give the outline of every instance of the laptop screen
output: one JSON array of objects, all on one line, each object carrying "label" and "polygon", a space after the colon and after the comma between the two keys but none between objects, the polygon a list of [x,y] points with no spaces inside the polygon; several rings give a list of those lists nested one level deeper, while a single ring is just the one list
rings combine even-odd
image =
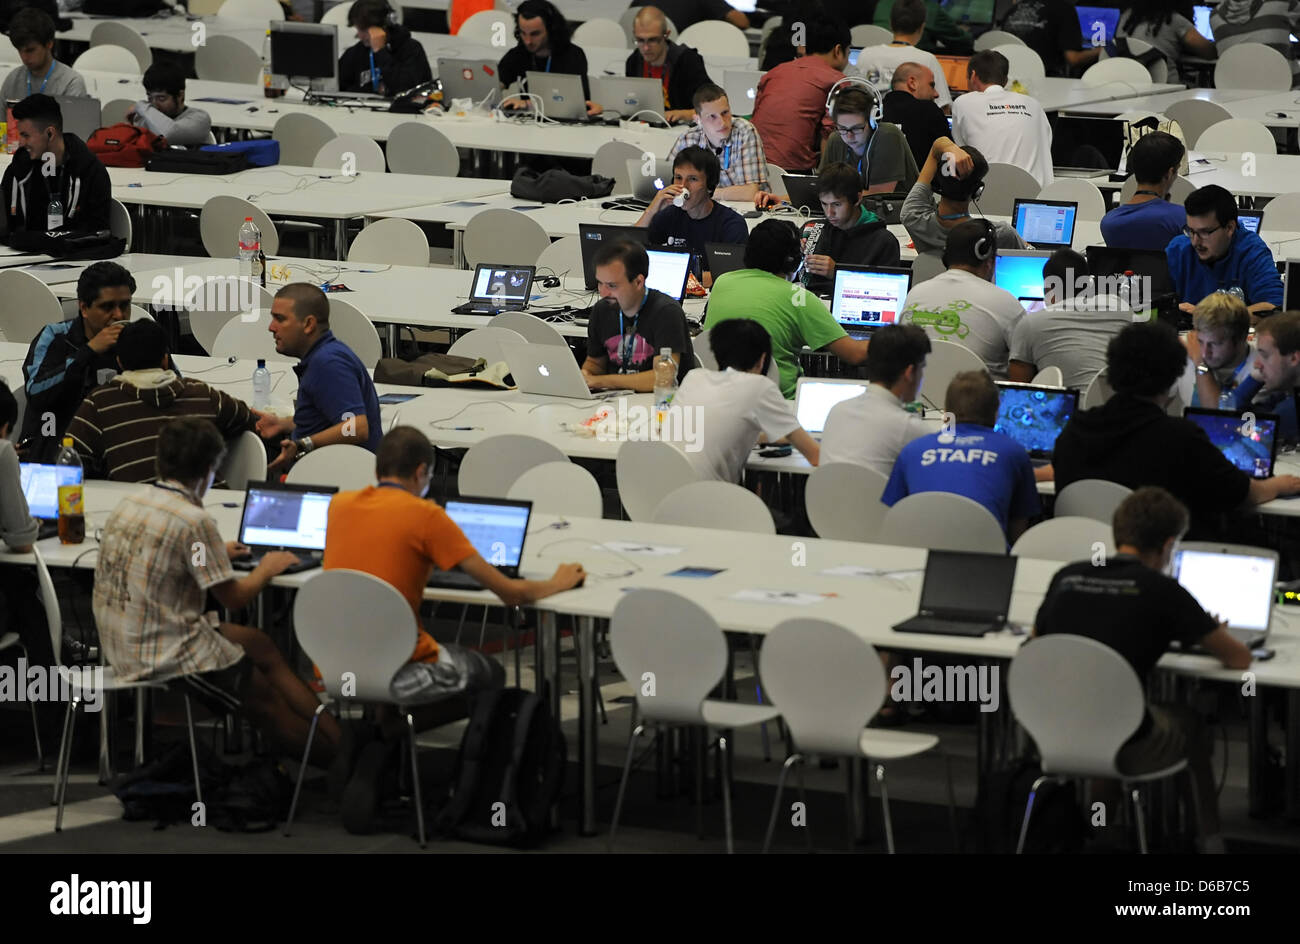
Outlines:
[{"label": "laptop screen", "polygon": [[1194,13],[1193,19],[1193,23],[1198,32],[1207,39],[1213,40],[1213,33],[1211,23],[1211,14],[1213,10],[1213,6],[1208,4],[1202,5],[1194,5],[1193,9]]},{"label": "laptop screen", "polygon": [[1238,222],[1240,227],[1254,234],[1258,234],[1262,222],[1263,210],[1238,210]]},{"label": "laptop screen", "polygon": [[715,282],[720,275],[744,268],[744,244],[716,243],[705,243],[705,249],[708,268]]},{"label": "laptop screen", "polygon": [[649,258],[649,270],[645,286],[661,292],[671,298],[680,302],[683,297],[692,257],[690,252],[653,249],[647,251]]},{"label": "laptop screen", "polygon": [[1000,394],[998,417],[994,429],[1019,443],[1034,458],[1050,458],[1057,438],[1077,408],[1079,395],[1077,391],[1060,388],[998,382]]},{"label": "laptop screen", "polygon": [[462,498],[447,501],[445,511],[483,558],[497,567],[519,567],[531,510],[531,502],[514,502],[497,499],[481,499]]},{"label": "laptop screen", "polygon": [[1234,411],[1187,407],[1184,415],[1205,431],[1213,445],[1238,469],[1257,479],[1269,478],[1273,473],[1273,465],[1276,453],[1277,416],[1270,414],[1255,414],[1253,423],[1244,423],[1242,417]]},{"label": "laptop screen", "polygon": [[240,541],[252,547],[270,547],[303,550],[324,551],[329,506],[336,489],[323,486],[291,488],[270,488],[251,482],[248,487],[240,534]]},{"label": "laptop screen", "polygon": [[528,302],[534,269],[530,266],[514,267],[480,264],[476,268],[470,298],[476,302],[489,302],[494,304],[524,306]]},{"label": "laptop screen", "polygon": [[596,289],[596,280],[594,258],[597,251],[605,241],[631,240],[645,246],[648,241],[648,228],[625,225],[579,223],[578,227],[584,276],[587,290]]},{"label": "laptop screen", "polygon": [[850,328],[871,327],[895,323],[909,289],[911,280],[910,270],[898,268],[866,268],[837,265],[833,291],[832,315],[843,327]]},{"label": "laptop screen", "polygon": [[1013,217],[1015,229],[1024,240],[1036,246],[1049,246],[1068,247],[1072,243],[1078,206],[1077,202],[1029,200],[1017,198],[1014,203]]},{"label": "laptop screen", "polygon": [[1236,553],[1204,549],[1180,548],[1175,551],[1173,563],[1174,576],[1207,612],[1227,621],[1230,627],[1264,632],[1269,628],[1270,612],[1274,597],[1274,582],[1276,574],[1276,559],[1265,554]]},{"label": "laptop screen", "polygon": [[1104,46],[1113,39],[1119,20],[1120,10],[1114,8],[1087,6],[1077,6],[1077,10],[1084,46]]},{"label": "laptop screen", "polygon": [[803,429],[811,434],[820,434],[824,429],[828,414],[835,405],[841,402],[865,394],[867,385],[865,381],[839,381],[809,378],[799,378],[796,388],[795,406],[798,422]]},{"label": "laptop screen", "polygon": [[1005,620],[1009,609],[1017,559],[1011,556],[929,550],[920,604],[923,612],[956,613]]},{"label": "laptop screen", "polygon": [[1126,145],[1126,122],[1120,119],[1073,116],[1059,116],[1053,127],[1051,150],[1053,163],[1058,167],[1094,168],[1101,172],[1118,170]]},{"label": "laptop screen", "polygon": [[997,286],[1007,291],[1023,303],[1027,301],[1041,301],[1044,297],[1043,267],[1051,253],[1046,251],[1027,251],[1007,250],[997,252],[994,270],[994,281]]},{"label": "laptop screen", "polygon": [[74,466],[62,466],[50,464],[20,463],[20,482],[31,516],[42,520],[56,520],[58,516],[58,485],[73,485],[82,483],[82,468]]}]

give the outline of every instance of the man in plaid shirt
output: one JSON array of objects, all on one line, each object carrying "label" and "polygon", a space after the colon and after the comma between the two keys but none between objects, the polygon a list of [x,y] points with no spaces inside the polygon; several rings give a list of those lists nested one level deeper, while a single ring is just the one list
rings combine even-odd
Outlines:
[{"label": "man in plaid shirt", "polygon": [[759,191],[768,189],[767,161],[761,140],[753,125],[745,119],[733,117],[725,90],[715,84],[706,83],[695,92],[693,101],[698,125],[680,135],[666,159],[671,163],[683,148],[695,146],[710,150],[717,156],[721,171],[718,188],[713,195],[714,200],[751,201]]}]

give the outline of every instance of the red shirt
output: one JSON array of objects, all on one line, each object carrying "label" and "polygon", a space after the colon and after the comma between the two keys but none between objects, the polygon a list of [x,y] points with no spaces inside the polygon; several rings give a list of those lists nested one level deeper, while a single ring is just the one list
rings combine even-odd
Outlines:
[{"label": "red shirt", "polygon": [[669,107],[668,88],[668,84],[669,76],[666,64],[662,66],[654,66],[650,65],[643,60],[642,68],[643,72],[643,77],[661,79],[662,81],[664,100],[664,107],[666,111]]},{"label": "red shirt", "polygon": [[778,65],[767,72],[759,82],[751,121],[759,133],[768,161],[788,171],[804,171],[813,169],[819,163],[821,143],[832,127],[825,102],[832,86],[845,76],[818,56],[810,55]]}]

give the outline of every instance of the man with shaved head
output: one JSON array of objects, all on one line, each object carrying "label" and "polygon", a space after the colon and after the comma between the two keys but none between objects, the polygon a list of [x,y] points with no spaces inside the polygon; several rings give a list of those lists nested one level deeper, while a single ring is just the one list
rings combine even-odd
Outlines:
[{"label": "man with shaved head", "polygon": [[936,139],[950,135],[946,117],[936,101],[938,94],[935,75],[932,69],[921,63],[908,61],[898,65],[893,74],[891,91],[882,98],[883,119],[900,127],[919,167],[923,167]]},{"label": "man with shaved head", "polygon": [[701,56],[695,49],[674,43],[669,39],[670,31],[663,12],[657,7],[645,6],[640,8],[633,25],[635,48],[626,61],[625,73],[627,77],[659,79],[662,85],[664,98],[663,115],[669,123],[694,120],[695,114],[692,99],[698,89],[711,81]]}]

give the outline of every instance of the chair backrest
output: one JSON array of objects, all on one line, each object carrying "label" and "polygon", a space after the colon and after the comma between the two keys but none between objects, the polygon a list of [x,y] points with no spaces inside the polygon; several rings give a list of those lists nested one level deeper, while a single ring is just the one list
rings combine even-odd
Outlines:
[{"label": "chair backrest", "polygon": [[1025,531],[1013,546],[1011,552],[1013,556],[1067,562],[1095,559],[1098,548],[1107,556],[1114,552],[1112,532],[1109,525],[1095,519],[1081,516],[1068,515],[1054,517],[1041,522]]},{"label": "chair backrest", "polygon": [[296,461],[286,477],[288,483],[299,484],[335,485],[342,491],[362,489],[376,483],[375,454],[360,446],[349,444],[334,444],[317,448]]},{"label": "chair backrest", "polygon": [[512,499],[530,500],[533,504],[533,512],[588,518],[601,518],[603,513],[603,500],[601,490],[595,478],[584,468],[566,459],[562,461],[546,462],[524,470],[509,488],[506,497]]},{"label": "chair backrest", "polygon": [[700,480],[700,476],[683,453],[669,443],[654,441],[627,441],[621,445],[616,457],[616,479],[620,500],[629,519],[633,521],[651,521],[662,499],[677,488]]},{"label": "chair backrest", "polygon": [[[1150,80],[1154,84],[1164,84],[1168,81],[1169,69],[1169,64],[1162,54],[1145,66],[1147,70]],[[1136,59],[1157,48],[1152,43],[1132,37],[1126,39],[1129,51]],[[1108,58],[1103,46],[1101,58]]]},{"label": "chair backrest", "polygon": [[483,357],[489,365],[506,359],[501,347],[502,342],[526,343],[524,336],[513,330],[502,327],[491,326],[472,330],[461,336],[450,346],[447,353],[453,355],[472,357]]},{"label": "chair backrest", "polygon": [[709,370],[718,370],[717,360],[711,348],[710,329],[705,328],[693,339],[692,346],[699,366]]},{"label": "chair backrest", "polygon": [[331,294],[329,298],[330,314],[330,329],[333,334],[355,353],[366,367],[374,369],[382,355],[382,347],[379,335],[373,323],[358,309],[352,304],[336,295]]},{"label": "chair backrest", "polygon": [[779,196],[785,197],[788,196],[788,190],[782,176],[787,172],[778,165],[768,162],[766,166],[766,172],[769,185],[769,191]]},{"label": "chair backrest", "polygon": [[541,344],[562,347],[567,347],[567,341],[553,325],[526,312],[508,311],[493,317],[493,327],[515,331],[530,344]]},{"label": "chair backrest", "polygon": [[922,252],[917,255],[912,262],[912,287],[943,273],[946,269],[943,263],[941,254]]},{"label": "chair backrest", "polygon": [[1010,32],[999,30],[988,30],[974,41],[974,51],[979,51],[995,49],[999,47],[1011,44],[1026,45],[1020,37]]},{"label": "chair backrest", "polygon": [[1113,389],[1109,383],[1107,369],[1103,368],[1092,380],[1084,392],[1080,405],[1082,409],[1090,409],[1102,405],[1109,400],[1114,393]]},{"label": "chair backrest", "polygon": [[466,41],[488,45],[492,45],[494,36],[502,35],[496,24],[501,23],[505,30],[504,34],[508,44],[515,28],[515,18],[509,11],[498,9],[488,9],[474,13],[461,24],[455,35]]},{"label": "chair backrest", "polygon": [[1239,44],[1220,51],[1214,73],[1214,87],[1219,88],[1232,88],[1286,91],[1291,88],[1293,79],[1290,64],[1283,54],[1265,44],[1252,42]]},{"label": "chair backrest", "polygon": [[1106,200],[1098,187],[1090,181],[1078,178],[1057,177],[1053,183],[1040,190],[1037,198],[1045,200],[1073,201],[1078,203],[1078,220],[1101,220],[1107,211]]},{"label": "chair backrest", "polygon": [[1195,148],[1199,138],[1206,128],[1221,121],[1231,119],[1232,115],[1225,107],[1215,102],[1194,98],[1185,98],[1166,106],[1164,112],[1167,117],[1178,122],[1188,148]]},{"label": "chair backrest", "polygon": [[335,131],[323,120],[313,115],[297,112],[290,112],[282,116],[275,122],[271,137],[280,143],[280,164],[307,167],[313,166],[315,158],[325,144],[337,136]]},{"label": "chair backrest", "polygon": [[347,2],[341,2],[333,6],[324,13],[320,20],[321,24],[330,24],[342,27],[348,26],[348,15],[350,11],[351,3]]},{"label": "chair backrest", "polygon": [[780,623],[764,638],[759,665],[762,687],[771,703],[781,711],[797,750],[801,752],[858,757],[862,731],[884,701],[887,691],[885,669],[876,650],[850,629],[821,619],[795,618]]},{"label": "chair backrest", "polygon": [[1080,80],[1085,87],[1093,87],[1113,82],[1125,83],[1135,87],[1136,92],[1151,86],[1151,79],[1146,67],[1135,59],[1123,57],[1113,57],[1095,63],[1084,72]]},{"label": "chair backrest", "polygon": [[388,167],[391,172],[455,177],[460,173],[460,156],[455,146],[443,131],[426,123],[415,121],[406,121],[395,126],[387,139],[386,148]]},{"label": "chair backrest", "polygon": [[562,279],[567,276],[579,277],[583,274],[580,237],[576,235],[562,236],[548,245],[538,257],[535,264],[539,274],[543,274],[542,270],[551,270],[547,274],[553,274]]},{"label": "chair backrest", "polygon": [[382,150],[372,138],[355,134],[342,134],[324,143],[315,155],[311,167],[336,169],[348,175],[359,172],[386,173],[386,161]]},{"label": "chair backrest", "polygon": [[200,212],[200,235],[206,252],[213,258],[230,258],[236,254],[238,247],[238,232],[246,218],[251,217],[261,232],[261,247],[264,254],[270,256],[279,254],[278,233],[274,224],[263,210],[250,202],[235,196],[223,194],[209,198]]},{"label": "chair backrest", "polygon": [[61,612],[57,594],[49,570],[39,546],[34,545],[32,550],[37,572],[39,589],[42,606],[45,612],[46,620],[51,642],[55,665],[62,665],[61,656],[63,630]]},{"label": "chair backrest", "polygon": [[219,18],[245,20],[264,24],[274,20],[281,20],[285,19],[283,9],[276,0],[227,0],[218,8],[217,15]]},{"label": "chair backrest", "polygon": [[137,61],[141,72],[147,70],[152,63],[152,51],[141,33],[128,24],[110,20],[97,23],[91,30],[89,45],[92,48],[104,45],[118,46],[131,52]]},{"label": "chair backrest", "polygon": [[457,488],[461,495],[499,498],[508,496],[510,489],[525,471],[545,463],[569,463],[568,457],[554,444],[535,437],[518,434],[504,434],[488,437],[473,445],[463,457],[458,474]]},{"label": "chair backrest", "polygon": [[1030,198],[1038,196],[1041,190],[1041,185],[1037,179],[1026,170],[1017,166],[991,161],[985,180],[985,191],[980,200],[980,209],[987,215],[1011,216],[1016,198]]},{"label": "chair backrest", "polygon": [[430,259],[428,240],[423,230],[416,224],[409,220],[397,218],[384,218],[370,223],[356,237],[349,248],[347,257],[349,262],[364,262],[423,267],[428,266]]},{"label": "chair backrest", "polygon": [[1115,511],[1132,490],[1122,484],[1100,479],[1082,479],[1071,483],[1056,494],[1053,512],[1054,517],[1087,517],[1110,526]]},{"label": "chair backrest", "polygon": [[776,534],[775,525],[767,505],[755,494],[739,485],[716,481],[696,481],[675,489],[660,500],[650,518],[653,523],[767,534]]},{"label": "chair backrest", "polygon": [[1035,50],[1025,44],[1008,43],[993,49],[1008,60],[1009,69],[1008,76],[1009,82],[1018,81],[1032,93],[1039,87],[1046,74],[1042,59]]},{"label": "chair backrest", "polygon": [[893,34],[889,29],[869,23],[862,23],[851,27],[851,44],[853,48],[862,48],[880,45],[887,45],[893,41]]},{"label": "chair backrest", "polygon": [[1261,122],[1252,119],[1232,118],[1210,126],[1203,131],[1198,139],[1197,150],[1213,152],[1217,151],[1236,153],[1250,152],[1270,154],[1276,153],[1277,147],[1271,130]]},{"label": "chair backrest", "polygon": [[721,678],[728,658],[726,640],[713,617],[697,603],[677,593],[654,589],[633,589],[622,595],[612,614],[608,638],[615,663],[624,678],[635,681],[633,688],[642,718],[671,723],[702,723],[702,704]]},{"label": "chair backrest", "polygon": [[46,325],[64,320],[63,309],[58,299],[47,285],[34,275],[21,269],[5,268],[0,271],[0,297],[6,301],[0,309],[0,331],[8,342],[30,344]]},{"label": "chair backrest", "polygon": [[1261,221],[1261,231],[1290,231],[1295,224],[1295,220],[1300,213],[1300,192],[1291,192],[1278,195],[1269,200],[1263,207],[1264,215]]},{"label": "chair backrest", "polygon": [[626,39],[622,26],[612,19],[596,17],[585,21],[573,31],[572,38],[574,43],[583,48],[592,47],[620,49],[625,47]]},{"label": "chair backrest", "polygon": [[519,265],[534,265],[541,254],[551,243],[545,229],[534,218],[516,210],[504,208],[492,208],[478,213],[470,219],[464,231],[462,245],[467,265],[472,268],[479,263],[497,263]]},{"label": "chair backrest", "polygon": [[[273,297],[269,290],[259,285],[252,287],[252,297],[231,299],[207,298],[199,295],[187,304],[189,326],[194,338],[207,353],[215,354],[214,347],[219,332],[228,322],[245,314],[250,315],[250,321],[256,321],[261,331],[266,332],[269,324],[269,313]],[[249,287],[241,283],[238,294],[246,294]],[[251,301],[252,305],[244,306],[244,301]]]},{"label": "chair backrest", "polygon": [[228,443],[227,451],[219,468],[217,478],[225,481],[228,488],[240,490],[246,489],[249,481],[262,481],[266,479],[268,465],[265,445],[257,433],[246,430]]},{"label": "chair backrest", "polygon": [[750,58],[749,43],[743,31],[732,24],[722,20],[700,20],[683,30],[677,40],[680,44],[718,56],[724,56],[745,59]]},{"label": "chair backrest", "polygon": [[6,438],[7,441],[17,444],[21,435],[27,401],[27,396],[20,369],[14,378],[4,378],[17,404],[17,410],[14,421]]},{"label": "chair backrest", "polygon": [[909,547],[994,554],[1005,553],[1007,545],[1006,536],[999,522],[988,509],[968,497],[946,492],[923,492],[905,497],[887,510],[880,528],[878,543]]},{"label": "chair backrest", "polygon": [[346,696],[362,701],[393,702],[388,688],[394,676],[410,658],[416,644],[417,626],[408,602],[396,588],[371,574],[345,569],[319,570],[299,587],[294,604],[294,631],[303,650],[320,670],[327,692],[335,698]]},{"label": "chair backrest", "polygon": [[101,127],[108,127],[112,125],[125,122],[128,110],[136,103],[128,99],[114,99],[101,104]]},{"label": "chair backrest", "polygon": [[126,251],[130,252],[133,239],[133,227],[129,211],[121,202],[114,198],[110,198],[109,228],[113,236],[124,239],[126,244]]},{"label": "chair backrest", "polygon": [[[1182,205],[1187,197],[1196,187],[1185,177],[1177,176],[1171,185],[1167,199],[1170,204]],[[1135,176],[1130,174],[1123,185],[1120,192],[1119,203],[1123,204],[1131,200],[1137,189],[1137,184]]]},{"label": "chair backrest", "polygon": [[613,178],[615,182],[613,194],[626,194],[632,192],[634,185],[628,169],[628,160],[641,161],[645,152],[640,148],[628,142],[618,141],[607,141],[598,147],[592,159],[592,174]]},{"label": "chair backrest", "polygon": [[141,320],[154,320],[153,316],[147,310],[140,306],[132,304],[130,308],[130,314],[129,321],[133,322]]},{"label": "chair backrest", "polygon": [[937,402],[942,400],[946,394],[948,386],[957,374],[970,371],[987,370],[983,360],[967,348],[956,342],[939,340],[931,337],[931,351],[927,356],[923,376],[923,387],[930,392],[930,398]]},{"label": "chair backrest", "polygon": [[206,41],[195,50],[195,68],[198,79],[253,84],[258,81],[263,65],[259,51],[237,37],[213,33],[206,37]]},{"label": "chair backrest", "polygon": [[1064,380],[1062,369],[1056,366],[1050,366],[1042,369],[1033,377],[1031,382],[1034,384],[1048,386],[1063,386]]},{"label": "chair backrest", "polygon": [[1136,730],[1144,717],[1145,699],[1141,684],[1131,665],[1114,649],[1089,638],[1065,634],[1053,634],[1033,639],[1019,649],[1009,668],[1008,695],[1014,718],[1029,732],[1040,752],[1043,771],[1091,777],[1117,778],[1115,759],[1121,746]]},{"label": "chair backrest", "polygon": [[87,72],[109,72],[127,75],[138,75],[140,71],[139,61],[133,51],[118,45],[101,45],[86,49],[74,62],[75,70]]},{"label": "chair backrest", "polygon": [[211,356],[224,357],[234,355],[244,359],[255,360],[259,358],[280,363],[296,362],[297,358],[276,351],[275,341],[269,330],[270,321],[269,307],[264,310],[258,309],[256,320],[246,320],[241,317],[232,315],[218,329],[210,350]]},{"label": "chair backrest", "polygon": [[878,471],[855,463],[835,462],[819,466],[810,474],[806,485],[805,502],[809,521],[818,536],[825,539],[848,540],[870,542],[876,539],[888,508],[879,500],[889,479]]}]

